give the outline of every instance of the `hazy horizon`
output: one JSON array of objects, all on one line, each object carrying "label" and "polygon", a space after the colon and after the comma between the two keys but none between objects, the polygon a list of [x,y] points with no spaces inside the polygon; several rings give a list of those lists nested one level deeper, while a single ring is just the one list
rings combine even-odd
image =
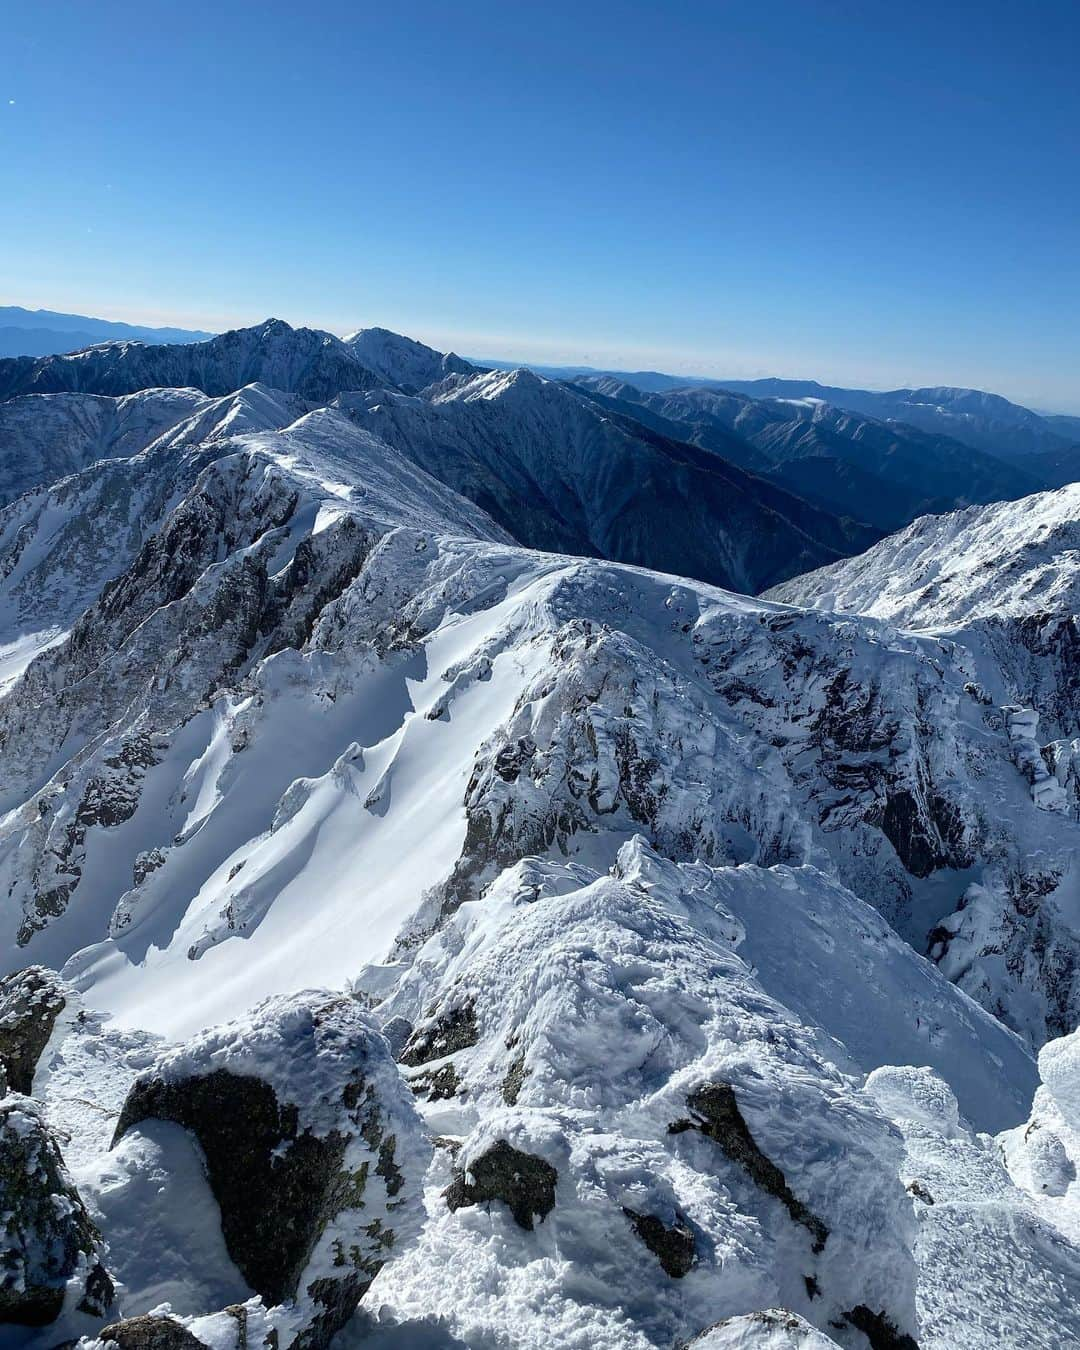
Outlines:
[{"label": "hazy horizon", "polygon": [[[333,326],[316,322],[299,322],[281,313],[214,323],[212,315],[199,322],[197,316],[150,311],[133,314],[130,310],[105,312],[109,307],[77,312],[60,304],[36,304],[0,297],[0,308],[9,305],[32,311],[49,311],[84,318],[148,327],[179,328],[215,332],[253,326],[272,318],[282,319],[294,327],[306,326],[342,337],[363,327],[377,327],[397,332],[443,351],[451,351],[476,362],[516,362],[528,366],[579,368],[621,373],[652,372],[722,380],[781,379],[816,383],[827,386],[885,392],[896,389],[927,387],[968,387],[1003,396],[1043,414],[1080,415],[1080,397],[1050,406],[1023,397],[1004,388],[970,384],[950,378],[875,380],[833,378],[828,372],[776,369],[763,365],[754,367],[734,354],[727,363],[713,362],[686,352],[665,353],[652,348],[612,348],[612,359],[604,361],[602,349],[576,355],[582,349],[553,343],[546,348],[509,338],[430,333],[422,333],[376,320],[367,323]],[[480,349],[484,343],[503,343],[498,349]]]}]

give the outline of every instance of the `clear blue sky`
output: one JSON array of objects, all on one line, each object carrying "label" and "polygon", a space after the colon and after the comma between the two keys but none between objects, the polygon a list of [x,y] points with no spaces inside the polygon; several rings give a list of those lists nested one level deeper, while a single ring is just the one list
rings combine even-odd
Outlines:
[{"label": "clear blue sky", "polygon": [[962,383],[995,389],[1040,407],[1080,410],[1080,12],[1076,0],[1034,4],[788,0],[551,3],[425,0],[283,3],[46,0],[5,4],[0,45],[0,301],[214,329],[273,315],[338,331],[379,323],[470,354],[734,375],[787,374],[849,384]]}]

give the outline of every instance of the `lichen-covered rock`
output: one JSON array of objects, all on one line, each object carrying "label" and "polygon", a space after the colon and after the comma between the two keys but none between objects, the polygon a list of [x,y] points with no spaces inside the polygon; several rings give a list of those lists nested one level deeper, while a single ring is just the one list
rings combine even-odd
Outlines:
[{"label": "lichen-covered rock", "polygon": [[28,1095],[32,1093],[34,1075],[40,1058],[53,1032],[57,1019],[64,1010],[71,991],[54,972],[40,966],[33,966],[0,978],[0,1091],[5,1077],[9,1090]]},{"label": "lichen-covered rock", "polygon": [[123,1319],[98,1331],[93,1339],[85,1338],[80,1344],[94,1350],[228,1350],[278,1350],[279,1336],[268,1311],[260,1299],[255,1298],[206,1315],[180,1317],[161,1311]]},{"label": "lichen-covered rock", "polygon": [[517,1224],[530,1232],[534,1226],[534,1218],[544,1219],[554,1207],[558,1171],[543,1159],[514,1148],[504,1140],[499,1140],[482,1153],[472,1159],[466,1168],[458,1172],[445,1197],[451,1212],[469,1205],[488,1204],[496,1199],[506,1205]]},{"label": "lichen-covered rock", "polygon": [[113,1300],[113,1284],[105,1268],[103,1243],[64,1165],[60,1150],[36,1102],[13,1094],[0,1102],[0,1322],[42,1327],[55,1321],[68,1306],[93,1316],[104,1316]]},{"label": "lichen-covered rock", "polygon": [[208,1178],[220,1208],[227,1250],[251,1288],[276,1309],[284,1346],[321,1347],[348,1318],[386,1259],[413,1236],[420,1219],[419,1182],[431,1153],[406,1088],[374,1023],[351,998],[310,991],[265,1001],[246,1018],[209,1031],[167,1053],[132,1085],[116,1128],[115,1141],[147,1118],[176,1121],[196,1135],[205,1157]]},{"label": "lichen-covered rock", "polygon": [[103,1328],[98,1334],[97,1339],[106,1345],[115,1346],[120,1350],[206,1350],[205,1343],[198,1338],[178,1319],[164,1315],[144,1315],[126,1319]]}]

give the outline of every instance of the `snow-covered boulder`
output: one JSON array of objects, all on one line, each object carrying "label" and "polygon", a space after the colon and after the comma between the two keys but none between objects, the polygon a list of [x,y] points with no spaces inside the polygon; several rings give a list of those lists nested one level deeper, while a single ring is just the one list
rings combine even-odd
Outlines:
[{"label": "snow-covered boulder", "polygon": [[261,1301],[257,1298],[226,1307],[218,1312],[200,1316],[179,1317],[164,1309],[124,1319],[104,1327],[93,1337],[86,1337],[80,1343],[80,1350],[275,1350],[279,1343],[277,1328]]},{"label": "snow-covered boulder", "polygon": [[784,1309],[767,1309],[727,1319],[704,1331],[686,1344],[686,1350],[827,1350],[836,1346],[836,1342],[799,1316]]},{"label": "snow-covered boulder", "polygon": [[10,1090],[27,1095],[32,1094],[34,1077],[38,1063],[73,992],[54,972],[42,967],[31,966],[0,979],[0,1092],[6,1085]]},{"label": "snow-covered boulder", "polygon": [[246,1018],[207,1031],[185,1045],[167,1051],[132,1085],[117,1125],[115,1141],[146,1120],[173,1120],[193,1132],[203,1151],[208,1179],[219,1206],[225,1246],[247,1283],[274,1310],[284,1346],[321,1347],[350,1316],[380,1268],[414,1237],[420,1221],[419,1184],[431,1151],[385,1040],[355,1002],[339,995],[310,991],[265,1001]]},{"label": "snow-covered boulder", "polygon": [[0,1102],[0,1322],[42,1327],[55,1322],[64,1314],[102,1317],[115,1297],[112,1281],[104,1265],[105,1251],[100,1235],[68,1173],[57,1142],[38,1104],[26,1097],[13,1093]]},{"label": "snow-covered boulder", "polygon": [[[1045,1044],[1039,1055],[1038,1065],[1042,1083],[1034,1097],[1029,1120],[1000,1137],[1009,1173],[1017,1184],[1036,1198],[1062,1197],[1061,1211],[1067,1216],[1080,1208],[1080,1189],[1076,1186],[1080,1157],[1080,1031]],[[1051,1209],[1051,1216],[1060,1219],[1063,1215]]]}]

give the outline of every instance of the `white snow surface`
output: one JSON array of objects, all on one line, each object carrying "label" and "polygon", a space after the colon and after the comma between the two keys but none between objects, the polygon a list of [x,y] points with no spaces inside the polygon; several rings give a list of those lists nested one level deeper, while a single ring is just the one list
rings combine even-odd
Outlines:
[{"label": "white snow surface", "polygon": [[768,595],[786,602],[877,617],[907,628],[945,630],[987,619],[1025,617],[1037,613],[1072,614],[1080,610],[1080,483],[1057,490],[936,516],[924,516],[855,558],[843,560],[774,587]]},{"label": "white snow surface", "polygon": [[[527,1346],[660,1346],[746,1308],[783,1304],[823,1325],[861,1303],[887,1309],[898,1326],[911,1324],[915,1272],[908,1255],[911,1208],[897,1178],[899,1140],[826,1056],[839,1048],[770,999],[729,944],[733,925],[699,875],[690,881],[635,840],[621,849],[613,875],[525,864],[504,874],[479,904],[467,906],[419,953],[410,974],[380,1012],[420,1017],[431,1000],[437,1020],[468,1003],[478,1023],[478,1043],[452,1057],[462,1084],[452,1102],[432,1101],[425,1110],[433,1130],[462,1140],[454,1165],[465,1168],[498,1138],[545,1160],[559,1171],[555,1207],[533,1233],[522,1232],[500,1204],[450,1213],[440,1195],[449,1180],[447,1150],[438,1151],[430,1179],[428,1224],[418,1247],[384,1269],[368,1298],[400,1316],[436,1312],[465,1344],[497,1342],[508,1311],[517,1323],[512,1343]],[[714,1082],[730,1083],[759,1148],[780,1159],[789,1187],[830,1230],[823,1248],[714,1143],[695,1132],[671,1133],[695,1087]],[[658,1273],[655,1258],[628,1229],[627,1209],[686,1224],[698,1235],[696,1267],[677,1284]],[[507,1103],[506,1077],[515,1063],[522,1082],[515,1101]],[[822,1293],[811,1299],[803,1275],[816,1277]]]}]

